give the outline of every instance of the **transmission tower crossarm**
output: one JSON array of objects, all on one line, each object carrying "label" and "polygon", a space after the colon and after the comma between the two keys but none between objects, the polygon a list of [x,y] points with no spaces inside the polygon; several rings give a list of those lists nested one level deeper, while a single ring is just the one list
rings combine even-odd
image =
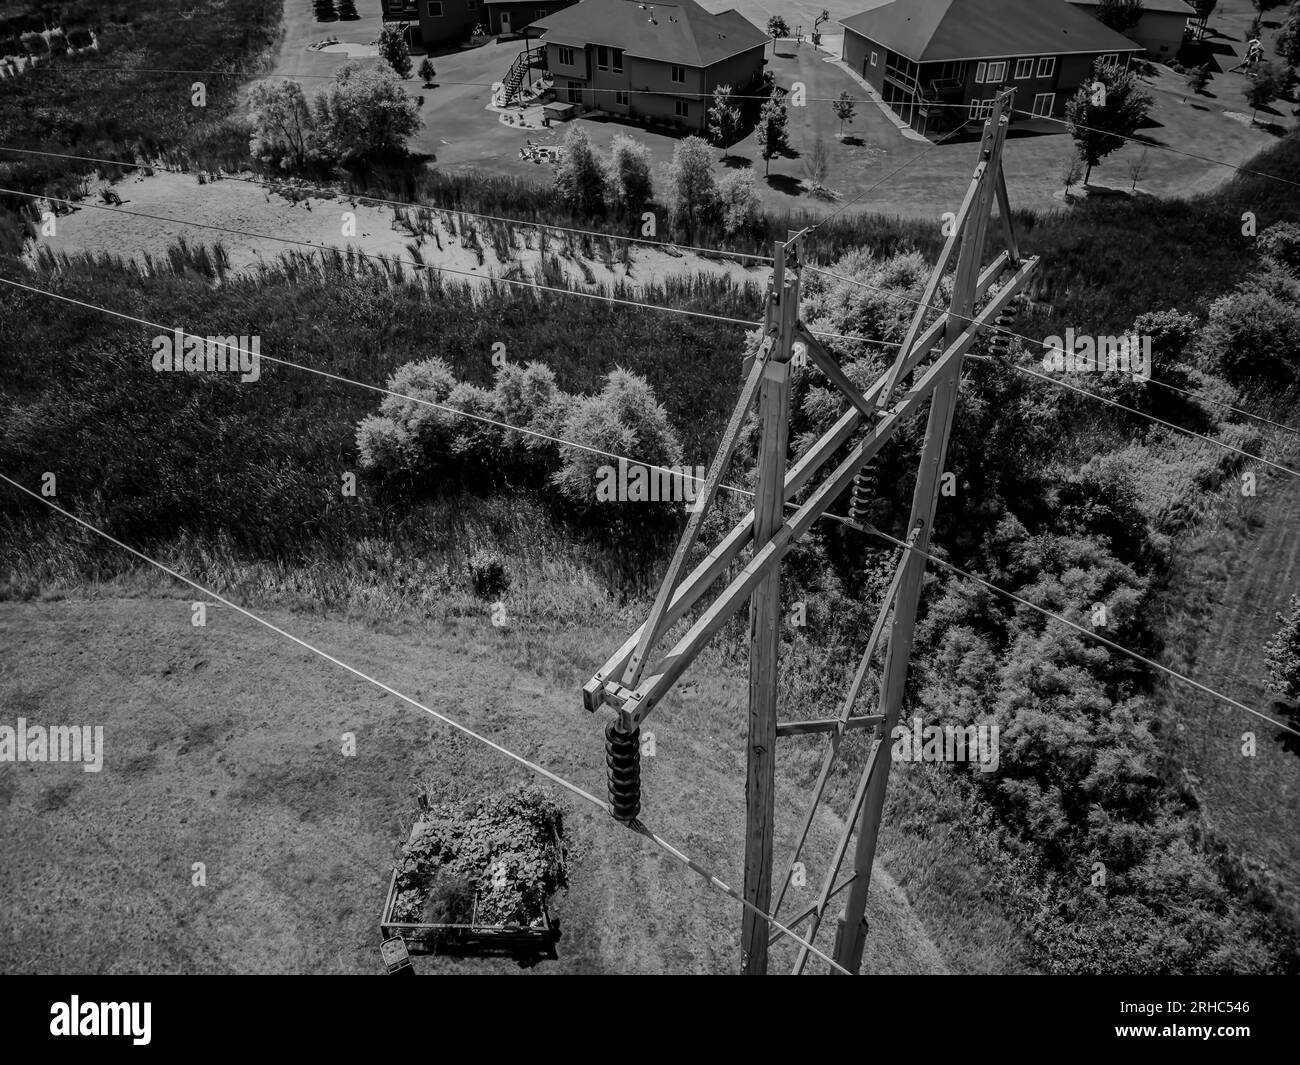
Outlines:
[{"label": "transmission tower crossarm", "polygon": [[606,701],[614,701],[631,724],[638,724],[662,698],[729,617],[744,603],[772,564],[827,511],[831,504],[847,489],[855,475],[892,437],[900,425],[914,414],[998,314],[1018,292],[1023,281],[1036,268],[1038,259],[1028,259],[1005,286],[993,295],[979,315],[945,319],[955,328],[964,326],[947,348],[925,369],[920,378],[876,424],[868,428],[865,436],[776,532],[768,543],[756,549],[749,562],[688,630],[632,692],[603,690]]},{"label": "transmission tower crossarm", "polygon": [[698,492],[677,548],[661,583],[649,616],[640,630],[636,646],[627,664],[622,680],[623,687],[634,688],[640,677],[646,657],[667,624],[665,616],[691,552],[695,546],[701,524],[737,447],[744,421],[758,393],[767,361],[776,339],[776,334],[770,331],[761,344],[708,472],[703,488]]},{"label": "transmission tower crossarm", "polygon": [[[961,356],[945,366],[932,394],[908,528],[915,531],[915,549],[905,554],[883,672],[879,708],[884,720],[879,734],[882,740],[892,732],[901,713],[925,564],[939,498],[939,485],[955,412],[962,360]],[[851,973],[859,970],[863,949],[863,921],[888,779],[887,770],[872,776],[865,801],[856,820],[857,840],[854,859],[855,880],[849,892],[844,911],[844,932],[835,951],[837,963]],[[993,182],[983,182],[970,218],[954,277],[944,342],[969,333],[958,324],[974,317],[979,266],[995,195]],[[999,94],[982,140],[982,154],[995,174],[1000,165],[1007,126],[1003,111],[1009,106],[1011,92]],[[991,308],[1007,305],[1037,264],[1036,258],[1024,261],[1012,282],[999,291],[976,320],[987,320]]]}]

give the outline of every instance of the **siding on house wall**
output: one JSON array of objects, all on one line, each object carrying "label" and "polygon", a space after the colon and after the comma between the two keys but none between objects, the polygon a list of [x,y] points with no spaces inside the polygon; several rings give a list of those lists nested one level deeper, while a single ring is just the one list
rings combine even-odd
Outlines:
[{"label": "siding on house wall", "polygon": [[482,20],[492,34],[503,33],[501,13],[508,13],[511,33],[518,33],[533,22],[545,16],[559,11],[572,5],[577,0],[523,0],[525,2],[484,5],[485,14]]},{"label": "siding on house wall", "polygon": [[[704,129],[706,106],[700,94],[705,93],[705,72],[699,68],[685,67],[685,82],[671,81],[671,64],[648,60],[633,56],[624,56],[631,99],[631,106],[637,118],[661,118],[697,129]],[[676,115],[676,104],[679,100],[685,103],[688,113],[685,118]],[[650,95],[681,93],[684,95]]]},{"label": "siding on house wall", "polygon": [[[481,0],[441,0],[441,16],[432,13],[437,8],[431,8],[429,0],[418,0],[419,24],[419,38],[426,48],[438,47],[464,40],[470,36],[475,24],[484,13]],[[397,8],[411,5],[392,5]]]},{"label": "siding on house wall", "polygon": [[762,73],[765,44],[714,64],[706,70],[704,81],[704,92],[711,94],[718,85],[729,85],[738,92],[752,86]]},{"label": "siding on house wall", "polygon": [[1179,51],[1189,16],[1174,12],[1145,11],[1136,26],[1125,32],[1125,36],[1144,47],[1153,58],[1171,58]]}]

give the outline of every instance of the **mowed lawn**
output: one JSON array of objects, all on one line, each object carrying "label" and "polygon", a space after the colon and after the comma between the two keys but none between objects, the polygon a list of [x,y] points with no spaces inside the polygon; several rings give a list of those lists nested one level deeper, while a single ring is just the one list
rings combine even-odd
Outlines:
[{"label": "mowed lawn", "polygon": [[[879,106],[867,99],[861,85],[806,40],[778,40],[768,51],[769,66],[781,87],[806,86],[807,105],[790,109],[789,150],[765,165],[752,132],[724,152],[718,148],[718,175],[733,167],[753,169],[766,208],[824,214],[852,200],[849,210],[912,217],[935,217],[956,207],[975,162],[977,129],[935,144],[905,137]],[[1151,147],[1129,144],[1105,159],[1092,173],[1093,189],[1124,195],[1132,188],[1157,196],[1187,196],[1213,189],[1296,122],[1287,102],[1260,113],[1260,123],[1252,126],[1244,99],[1245,76],[1229,72],[1243,52],[1249,0],[1226,0],[1212,18],[1207,47],[1216,71],[1207,95],[1188,98],[1182,76],[1162,66],[1144,82],[1154,101],[1150,123],[1141,132],[1156,143]],[[515,40],[436,55],[434,87],[427,89],[413,76],[407,91],[422,98],[423,127],[411,144],[441,169],[521,176],[544,185],[552,180],[552,166],[519,158],[524,143],[556,144],[569,126],[519,128],[488,107],[492,84],[502,79],[523,43]],[[1011,134],[1006,151],[1007,178],[1017,208],[1052,209],[1063,205],[1063,169],[1074,149],[1062,123],[1040,121],[1020,124]],[[378,0],[360,0],[361,22],[314,23],[309,5],[286,5],[284,42],[276,62],[275,73],[303,78],[309,91],[349,58],[344,54],[308,51],[307,45],[332,35],[363,48],[379,32]],[[621,131],[648,145],[657,169],[668,163],[680,136],[596,116],[576,120],[602,152]],[[773,13],[781,13],[792,27],[809,26],[820,6],[803,11],[762,0],[714,0],[704,6],[720,10],[734,6],[761,27]],[[808,152],[819,137],[829,148],[828,198],[810,194],[805,167]],[[830,102],[847,91],[859,102],[842,140]],[[832,18],[825,28],[833,47],[842,31],[835,20],[858,10],[855,2],[828,7]],[[1275,26],[1264,34],[1270,56]]]},{"label": "mowed lawn", "polygon": [[[0,870],[0,972],[381,973],[378,924],[395,850],[413,820],[417,783],[437,801],[483,795],[538,779],[500,754],[218,604],[209,605],[205,628],[193,627],[188,599],[146,597],[0,603],[0,723],[103,726],[103,771],[91,774],[72,764],[0,762],[0,836],[7,842]],[[380,628],[298,612],[263,609],[272,623],[600,796],[605,792],[604,720],[581,709],[580,686],[619,639],[611,627],[539,630],[523,621],[499,630],[484,616],[448,626],[386,623]],[[721,973],[738,968],[740,907],[642,837],[593,807],[542,781],[563,808],[570,883],[551,906],[562,931],[557,960],[541,962],[535,973]],[[744,669],[703,667],[655,712],[656,755],[644,759],[643,817],[647,825],[734,886],[740,885],[744,830]],[[866,972],[945,972],[947,966],[881,862],[873,874]],[[818,744],[804,740],[782,750],[775,851],[783,858],[793,845],[806,790],[792,781],[818,756]],[[825,810],[804,853],[808,882],[791,890],[782,913],[796,914],[815,899],[840,824]],[[419,972],[517,972],[510,959],[422,957]],[[559,683],[523,662],[531,648],[564,676]],[[774,950],[773,969],[791,965],[792,944]],[[355,736],[355,756],[343,754],[344,734]],[[833,926],[818,941],[829,947]]]}]

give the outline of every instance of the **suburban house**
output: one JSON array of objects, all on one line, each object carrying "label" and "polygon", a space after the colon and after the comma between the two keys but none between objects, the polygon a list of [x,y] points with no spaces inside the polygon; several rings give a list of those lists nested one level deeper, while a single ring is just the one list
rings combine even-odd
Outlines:
[{"label": "suburban house", "polygon": [[513,36],[535,20],[570,6],[574,0],[432,0],[382,0],[383,22],[406,25],[410,41],[428,50],[455,45],[469,38],[477,25],[492,35]]},{"label": "suburban house", "polygon": [[739,92],[752,88],[760,79],[769,37],[734,10],[711,14],[693,0],[652,3],[646,0],[582,0],[576,4],[532,23],[528,35],[540,34],[557,101],[642,121],[660,120],[699,131],[706,128],[709,96],[718,85],[730,85]]},{"label": "suburban house", "polygon": [[[1196,17],[1193,8],[1183,0],[1142,0],[1142,13],[1138,22],[1132,27],[1123,31],[1124,36],[1141,45],[1153,59],[1172,58],[1180,49],[1188,22]],[[1095,17],[1102,0],[1068,0],[1071,4]]]},{"label": "suburban house", "polygon": [[1061,115],[1066,103],[1088,76],[1099,57],[1125,66],[1141,46],[1103,25],[1090,14],[1064,0],[870,0],[868,9],[840,21],[845,29],[841,58],[879,93],[884,102],[912,127],[923,132],[946,130],[988,114],[999,91],[1014,86],[1016,118]]}]

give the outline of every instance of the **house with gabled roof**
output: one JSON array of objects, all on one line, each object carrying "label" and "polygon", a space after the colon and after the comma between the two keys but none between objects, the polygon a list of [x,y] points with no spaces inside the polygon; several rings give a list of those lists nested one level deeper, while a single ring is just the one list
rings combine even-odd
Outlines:
[{"label": "house with gabled roof", "polygon": [[528,36],[540,34],[557,101],[585,110],[593,109],[639,121],[659,121],[693,130],[705,130],[711,93],[720,85],[729,85],[739,93],[754,88],[760,80],[769,37],[733,9],[711,14],[693,0],[673,0],[652,3],[647,0],[581,0],[576,4],[532,23]]},{"label": "house with gabled roof", "polygon": [[939,132],[986,116],[1000,91],[1015,87],[1016,118],[1060,116],[1068,100],[1086,80],[1098,58],[1124,66],[1142,46],[1112,30],[1067,0],[868,0],[865,10],[840,21],[845,30],[841,58],[873,87],[887,105],[912,127],[923,132]]}]

